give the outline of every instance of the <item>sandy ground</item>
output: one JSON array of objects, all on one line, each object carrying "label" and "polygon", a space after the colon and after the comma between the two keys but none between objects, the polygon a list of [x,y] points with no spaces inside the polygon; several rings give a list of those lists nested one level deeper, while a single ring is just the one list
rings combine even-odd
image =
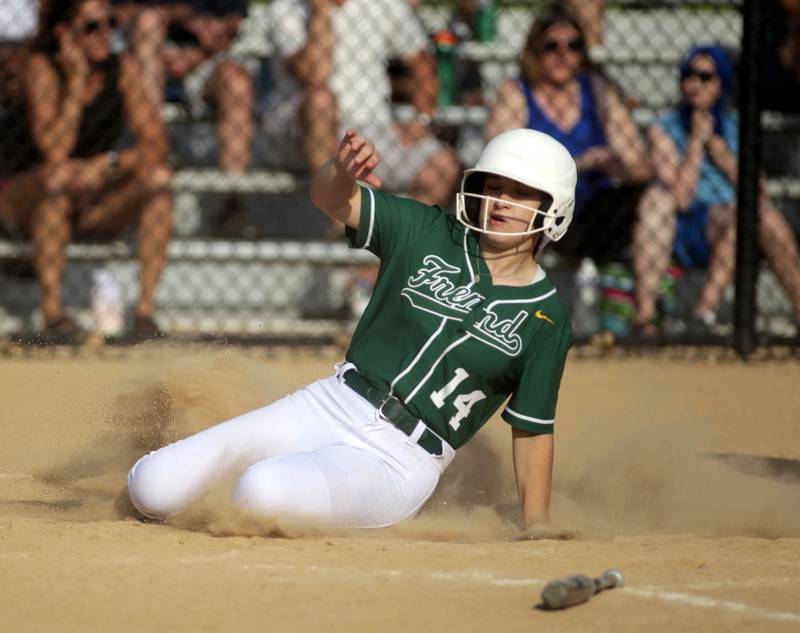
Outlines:
[{"label": "sandy ground", "polygon": [[[415,519],[388,530],[346,533],[280,532],[247,523],[231,512],[222,493],[168,525],[139,521],[124,494],[125,473],[136,458],[149,449],[245,411],[332,371],[333,357],[293,352],[182,348],[147,348],[103,358],[3,359],[0,368],[0,631],[366,631],[681,631],[800,631],[800,362],[749,364],[653,359],[571,360],[565,376],[559,411],[553,513],[557,528],[535,540],[519,540],[508,427],[494,419],[458,456],[427,508]],[[596,596],[587,604],[556,613],[536,608],[546,581],[577,572],[596,576],[612,566],[624,570],[627,586]]]}]

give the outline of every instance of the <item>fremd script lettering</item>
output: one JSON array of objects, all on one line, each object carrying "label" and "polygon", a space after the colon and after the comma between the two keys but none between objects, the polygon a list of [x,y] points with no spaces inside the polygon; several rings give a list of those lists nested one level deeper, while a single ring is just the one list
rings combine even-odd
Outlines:
[{"label": "fremd script lettering", "polygon": [[428,255],[423,260],[423,266],[417,272],[408,279],[406,292],[409,288],[413,288],[414,293],[430,298],[443,305],[462,313],[467,313],[482,302],[485,297],[466,286],[458,286],[448,277],[461,275],[461,269],[451,265],[435,255]]}]

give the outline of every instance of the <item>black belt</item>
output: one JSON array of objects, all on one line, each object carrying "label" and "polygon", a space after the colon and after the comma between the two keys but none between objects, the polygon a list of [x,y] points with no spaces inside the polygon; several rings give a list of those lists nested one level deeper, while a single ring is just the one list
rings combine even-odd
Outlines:
[{"label": "black belt", "polygon": [[[384,419],[410,437],[419,424],[420,419],[409,412],[400,400],[373,386],[360,374],[355,370],[350,369],[344,374],[343,379],[348,386],[376,407]],[[443,454],[443,447],[442,440],[427,427],[417,440],[417,444],[432,455],[438,456]]]}]

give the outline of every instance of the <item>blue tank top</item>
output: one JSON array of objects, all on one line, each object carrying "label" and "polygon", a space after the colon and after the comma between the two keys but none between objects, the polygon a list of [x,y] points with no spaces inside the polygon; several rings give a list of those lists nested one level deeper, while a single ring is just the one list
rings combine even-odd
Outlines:
[{"label": "blue tank top", "polygon": [[[587,74],[581,73],[578,77],[580,88],[581,109],[578,121],[571,130],[566,131],[557,126],[542,110],[534,97],[531,87],[520,77],[519,83],[525,95],[528,108],[528,127],[548,134],[563,144],[574,158],[593,147],[607,145],[605,132],[598,113],[590,79]],[[579,174],[576,189],[576,211],[585,204],[599,191],[609,188],[611,184],[607,177],[600,171],[586,171]]]},{"label": "blue tank top", "polygon": [[[735,191],[732,184],[721,170],[712,163],[706,150],[704,150],[695,197],[692,202],[700,202],[710,206],[733,203],[735,199]],[[671,138],[675,144],[681,160],[688,149],[689,132],[683,125],[678,110],[671,110],[662,116],[657,123]],[[738,128],[738,117],[734,114],[727,112],[722,115],[722,135],[732,153],[737,156],[739,147]]]}]

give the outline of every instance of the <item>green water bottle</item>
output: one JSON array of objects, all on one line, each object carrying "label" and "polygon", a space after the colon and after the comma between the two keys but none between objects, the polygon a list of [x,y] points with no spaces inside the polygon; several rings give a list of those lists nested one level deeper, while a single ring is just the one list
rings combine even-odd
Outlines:
[{"label": "green water bottle", "polygon": [[481,42],[489,42],[494,41],[495,37],[496,7],[496,2],[493,0],[479,0],[479,5],[475,32],[477,40]]},{"label": "green water bottle", "polygon": [[436,54],[437,74],[439,87],[438,98],[438,106],[449,106],[454,104],[456,100],[455,71],[455,51],[456,37],[451,31],[440,31],[435,34],[434,38]]}]

